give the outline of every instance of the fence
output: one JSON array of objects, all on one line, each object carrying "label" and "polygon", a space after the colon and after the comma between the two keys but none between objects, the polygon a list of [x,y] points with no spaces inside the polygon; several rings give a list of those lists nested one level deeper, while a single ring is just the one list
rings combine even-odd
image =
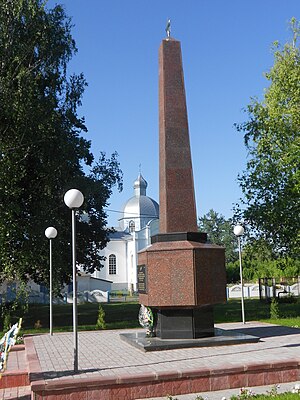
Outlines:
[{"label": "fence", "polygon": [[[274,297],[280,298],[279,297],[293,296],[300,297],[300,276],[295,278],[287,278],[284,280],[278,280],[275,278],[261,278],[257,284],[245,284],[243,288],[243,292],[244,298],[253,298],[268,299]],[[239,285],[227,286],[227,299],[236,298],[241,298],[242,290],[240,283]]]}]

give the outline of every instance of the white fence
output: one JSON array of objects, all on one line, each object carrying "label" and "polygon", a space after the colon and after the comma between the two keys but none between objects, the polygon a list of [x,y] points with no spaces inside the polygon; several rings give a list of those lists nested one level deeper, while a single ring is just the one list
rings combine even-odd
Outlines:
[{"label": "white fence", "polygon": [[[86,290],[82,292],[78,292],[77,295],[77,300],[79,304],[86,303],[96,303],[109,302],[109,292],[107,291],[103,291],[96,289],[91,291]],[[68,292],[70,293],[65,293],[63,299],[58,299],[58,304],[61,303],[73,303],[73,292]]]},{"label": "white fence", "polygon": [[[276,285],[276,297],[281,297],[289,295],[300,296],[300,286],[298,282],[290,286],[288,285]],[[243,289],[244,298],[260,298],[259,291],[259,284],[245,284]],[[227,292],[227,298],[241,298],[241,285],[234,285],[232,286],[227,286],[226,290]],[[273,297],[273,293],[274,289],[273,286],[268,286],[262,285],[261,288],[262,295],[264,298],[267,290],[267,297]]]}]

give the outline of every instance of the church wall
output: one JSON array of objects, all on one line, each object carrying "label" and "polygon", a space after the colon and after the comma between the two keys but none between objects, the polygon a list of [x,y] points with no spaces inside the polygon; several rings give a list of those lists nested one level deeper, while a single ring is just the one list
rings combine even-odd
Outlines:
[{"label": "church wall", "polygon": [[[128,290],[127,267],[127,241],[123,240],[117,240],[111,239],[106,248],[101,251],[101,255],[105,255],[106,259],[103,263],[105,267],[100,270],[102,271],[98,271],[92,276],[94,277],[107,280],[112,281],[111,290]],[[109,256],[114,254],[116,257],[116,274],[109,274]]]},{"label": "church wall", "polygon": [[139,231],[141,226],[141,222],[139,217],[133,217],[132,214],[134,213],[126,214],[128,213],[124,213],[123,224],[124,230],[128,230],[128,232],[130,228],[129,227],[130,222],[133,221],[135,226],[135,230],[138,231]]},{"label": "church wall", "polygon": [[130,292],[135,291],[137,291],[137,237],[137,233],[133,233],[133,240],[129,242],[128,241],[127,262],[128,269],[127,271],[128,273],[127,278],[128,286],[127,284],[128,289]]}]

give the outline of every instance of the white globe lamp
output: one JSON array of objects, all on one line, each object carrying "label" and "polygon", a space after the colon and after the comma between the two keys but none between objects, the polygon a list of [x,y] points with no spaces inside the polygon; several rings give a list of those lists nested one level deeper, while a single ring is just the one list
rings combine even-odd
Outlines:
[{"label": "white globe lamp", "polygon": [[72,260],[73,282],[73,326],[74,348],[74,372],[77,373],[78,371],[78,331],[77,308],[77,280],[76,257],[76,210],[82,205],[84,201],[84,197],[82,193],[77,189],[70,189],[65,193],[64,197],[64,201],[67,206],[71,209],[72,213]]},{"label": "white globe lamp", "polygon": [[243,226],[238,224],[238,226],[237,224],[234,228],[234,234],[239,237],[244,235],[244,231],[245,231]]},{"label": "white globe lamp", "polygon": [[71,209],[80,208],[84,201],[84,197],[82,193],[77,189],[71,189],[67,191],[64,196],[64,201],[67,206]]},{"label": "white globe lamp", "polygon": [[57,234],[57,230],[53,227],[48,227],[45,231],[45,235],[48,239],[52,239],[56,238]]},{"label": "white globe lamp", "polygon": [[57,230],[53,227],[48,227],[45,231],[45,235],[49,240],[49,247],[50,245],[49,252],[49,278],[50,282],[49,293],[49,306],[50,304],[49,317],[50,320],[49,323],[50,334],[52,337],[53,333],[53,316],[52,318],[53,312],[52,314],[53,306],[52,308],[53,303],[52,296],[53,289],[52,288],[52,239],[56,238],[57,234]]},{"label": "white globe lamp", "polygon": [[244,290],[243,277],[242,262],[241,243],[241,236],[243,236],[245,231],[243,226],[239,224],[237,224],[234,228],[234,233],[237,237],[238,241],[239,257],[240,274],[241,288],[241,300],[242,316],[242,320],[243,324],[245,324],[245,320],[244,301]]}]

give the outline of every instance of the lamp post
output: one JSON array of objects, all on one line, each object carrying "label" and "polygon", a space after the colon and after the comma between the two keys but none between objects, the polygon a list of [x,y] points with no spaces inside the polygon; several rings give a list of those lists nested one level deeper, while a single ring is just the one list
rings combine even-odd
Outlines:
[{"label": "lamp post", "polygon": [[53,303],[52,298],[52,239],[56,238],[57,234],[57,230],[53,227],[48,227],[45,231],[45,235],[49,240],[49,245],[50,249],[49,254],[49,259],[50,279],[50,290],[49,288],[50,294],[50,300],[49,298],[50,308],[50,334],[52,337],[53,333],[53,318],[52,307]]},{"label": "lamp post", "polygon": [[244,301],[244,293],[243,276],[242,265],[241,246],[241,241],[240,239],[242,235],[243,237],[244,232],[244,228],[243,226],[238,224],[234,228],[234,233],[237,237],[238,238],[239,258],[240,273],[241,287],[241,295],[242,315],[242,320],[243,324],[245,324],[245,320]]},{"label": "lamp post", "polygon": [[76,210],[83,204],[84,198],[83,194],[79,190],[75,189],[71,189],[65,193],[64,197],[64,201],[67,206],[72,210],[72,260],[73,282],[73,326],[74,348],[74,372],[78,372],[78,335],[77,328],[78,324],[77,317],[77,290],[76,259],[76,214]]}]

